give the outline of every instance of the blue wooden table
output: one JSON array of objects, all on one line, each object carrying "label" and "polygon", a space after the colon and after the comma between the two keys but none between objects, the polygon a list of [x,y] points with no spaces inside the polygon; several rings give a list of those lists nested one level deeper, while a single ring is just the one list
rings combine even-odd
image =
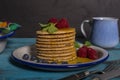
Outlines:
[{"label": "blue wooden table", "polygon": [[[8,41],[8,43],[5,50],[1,53],[0,54],[0,80],[57,80],[66,76],[79,72],[84,71],[82,70],[73,71],[63,72],[58,72],[46,71],[30,68],[31,67],[21,65],[16,63],[12,61],[11,61],[10,57],[13,51],[18,48],[23,46],[35,44],[35,38],[9,38]],[[117,50],[108,50],[108,51],[110,55],[110,56],[107,61],[112,60],[120,59],[120,51],[119,49]],[[106,64],[101,63],[103,64],[97,64],[99,65],[89,68],[88,69],[88,70],[97,69],[101,70],[104,69],[105,65]],[[120,78],[115,78],[117,79],[111,79],[114,80],[120,80]],[[120,47],[120,43],[119,45],[116,47]]]}]

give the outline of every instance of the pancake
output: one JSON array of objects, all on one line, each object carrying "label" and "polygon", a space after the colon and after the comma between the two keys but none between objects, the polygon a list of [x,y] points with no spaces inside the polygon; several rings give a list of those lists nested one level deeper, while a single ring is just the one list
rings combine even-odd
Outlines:
[{"label": "pancake", "polygon": [[56,51],[60,50],[64,50],[73,49],[75,47],[73,46],[66,46],[68,47],[64,47],[56,48],[58,47],[54,48],[44,48],[38,47],[35,49],[40,50],[42,51],[43,50],[49,51],[56,50]]},{"label": "pancake", "polygon": [[54,39],[63,38],[71,37],[75,36],[75,33],[72,33],[68,34],[56,35],[51,34],[49,35],[38,35],[37,33],[37,37],[40,38],[47,38],[48,40],[48,38],[52,39],[50,38]]},{"label": "pancake", "polygon": [[45,51],[47,50],[37,50],[37,52],[41,54],[41,53],[45,54],[43,53],[47,54],[45,53],[52,54],[60,54],[64,53],[62,54],[69,53],[69,54],[74,51],[75,51],[75,48],[71,48],[73,49],[63,50],[56,50],[58,51],[54,50],[50,51],[51,50]]},{"label": "pancake", "polygon": [[46,53],[40,53],[36,54],[39,56],[50,57],[63,57],[70,56],[76,53],[74,52],[76,51],[69,53],[55,53],[57,54],[51,53],[52,54]]},{"label": "pancake", "polygon": [[[57,35],[61,34],[72,33],[70,32],[75,32],[75,28],[62,28],[64,29],[60,29],[56,32],[52,33],[53,34],[57,34]],[[39,30],[39,31],[36,32],[36,33],[41,35],[46,34],[50,35],[50,33],[47,33],[49,32]]]},{"label": "pancake", "polygon": [[53,41],[51,42],[56,41],[66,41],[75,39],[75,36],[71,36],[71,37],[59,38],[54,38],[56,39],[52,38],[53,39],[47,38],[37,38],[38,42],[39,41],[47,42],[48,41],[50,42]]},{"label": "pancake", "polygon": [[49,57],[39,56],[37,56],[38,58],[49,61],[61,62],[64,61],[70,61],[76,59],[76,56],[72,56],[62,57],[52,57],[54,58]]},{"label": "pancake", "polygon": [[64,41],[60,42],[59,41],[55,41],[51,42],[53,41],[49,42],[39,41],[37,40],[36,44],[44,44],[53,45],[57,44],[56,45],[60,44],[64,44],[73,43],[75,42],[74,38],[73,40]]},{"label": "pancake", "polygon": [[57,46],[57,48],[70,46],[74,46],[74,44],[73,43],[61,44],[55,45],[57,44],[53,45],[43,44],[38,44],[37,42],[36,46],[38,47],[45,48],[56,48]]}]

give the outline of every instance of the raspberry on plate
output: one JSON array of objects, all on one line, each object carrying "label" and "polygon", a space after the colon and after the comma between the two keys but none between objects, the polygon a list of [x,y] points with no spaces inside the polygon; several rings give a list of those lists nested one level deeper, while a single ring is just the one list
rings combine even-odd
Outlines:
[{"label": "raspberry on plate", "polygon": [[98,54],[96,50],[87,46],[83,45],[85,46],[80,47],[77,52],[77,56],[79,57],[92,59],[93,60],[98,59]]},{"label": "raspberry on plate", "polygon": [[93,60],[98,59],[98,55],[96,51],[94,49],[90,48],[87,49],[88,57],[88,58],[93,59]]},{"label": "raspberry on plate", "polygon": [[77,52],[77,56],[80,57],[86,58],[87,56],[87,48],[88,47],[84,46],[80,48],[79,48]]}]

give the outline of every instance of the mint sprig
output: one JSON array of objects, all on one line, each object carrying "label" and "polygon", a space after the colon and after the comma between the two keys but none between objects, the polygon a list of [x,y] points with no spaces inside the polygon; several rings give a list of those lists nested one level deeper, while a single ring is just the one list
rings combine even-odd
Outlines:
[{"label": "mint sprig", "polygon": [[74,43],[75,48],[79,48],[80,46],[80,45],[76,40]]},{"label": "mint sprig", "polygon": [[92,45],[90,41],[85,41],[84,45],[87,46],[91,46]]},{"label": "mint sprig", "polygon": [[39,25],[43,28],[50,26],[50,23],[46,24],[43,24],[39,23]]},{"label": "mint sprig", "polygon": [[58,30],[58,28],[56,28],[54,23],[50,23],[46,24],[40,24],[40,25],[42,29],[42,31],[46,31],[51,34],[52,34]]}]

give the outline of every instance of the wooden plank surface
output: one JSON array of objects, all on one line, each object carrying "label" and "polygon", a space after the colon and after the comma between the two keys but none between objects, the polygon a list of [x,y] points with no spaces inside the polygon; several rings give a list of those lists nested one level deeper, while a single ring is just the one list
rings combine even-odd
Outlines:
[{"label": "wooden plank surface", "polygon": [[[35,38],[9,38],[8,40],[8,44],[5,50],[1,53],[0,54],[0,80],[57,80],[61,78],[72,74],[75,73],[82,71],[82,70],[73,71],[63,72],[57,72],[47,71],[35,69],[31,68],[27,66],[21,65],[15,62],[11,61],[10,57],[13,51],[18,48],[24,46],[31,45],[35,43]],[[112,60],[119,59],[120,54],[120,50],[109,50],[109,52],[110,56],[108,60]],[[105,65],[104,64],[100,64],[91,68],[89,68],[90,70],[93,69],[100,69],[104,68]],[[119,47],[120,45],[116,46]],[[115,80],[117,80],[116,78]]]}]

